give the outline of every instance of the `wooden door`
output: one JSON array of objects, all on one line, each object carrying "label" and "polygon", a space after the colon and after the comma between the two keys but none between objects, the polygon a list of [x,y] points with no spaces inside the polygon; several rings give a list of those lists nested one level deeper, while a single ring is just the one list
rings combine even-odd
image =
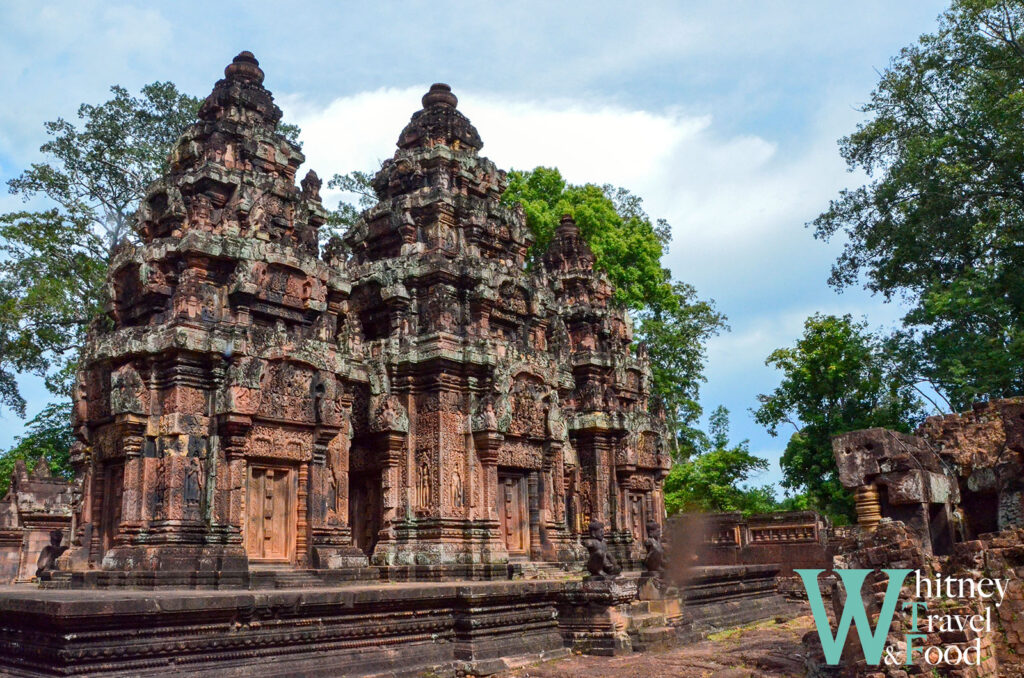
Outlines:
[{"label": "wooden door", "polygon": [[268,562],[290,562],[294,559],[296,504],[295,474],[293,469],[285,467],[250,466],[248,479],[246,547],[249,560]]},{"label": "wooden door", "polygon": [[349,477],[349,518],[354,544],[368,556],[372,555],[381,525],[382,510],[380,472],[352,472]]},{"label": "wooden door", "polygon": [[646,516],[647,512],[643,494],[637,493],[628,493],[628,499],[629,521],[631,531],[635,541],[641,543],[646,540]]},{"label": "wooden door", "polygon": [[499,517],[503,539],[510,555],[527,555],[529,548],[529,522],[526,480],[524,476],[516,474],[499,474],[497,500],[497,512]]},{"label": "wooden door", "polygon": [[101,532],[102,536],[102,549],[104,553],[113,546],[113,539],[117,535],[122,514],[123,485],[124,467],[123,463],[109,464],[104,470],[104,481]]}]

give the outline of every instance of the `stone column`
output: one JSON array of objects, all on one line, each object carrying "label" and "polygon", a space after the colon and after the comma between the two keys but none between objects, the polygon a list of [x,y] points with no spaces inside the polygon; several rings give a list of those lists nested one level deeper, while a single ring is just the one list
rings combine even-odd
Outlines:
[{"label": "stone column", "polygon": [[214,510],[214,520],[227,526],[229,543],[241,543],[244,520],[247,465],[245,457],[248,433],[252,424],[251,416],[235,414],[221,415],[220,426],[221,445],[227,467],[217,475],[223,479],[223,500],[216,503]]},{"label": "stone column", "polygon": [[474,442],[479,460],[483,468],[484,487],[481,492],[481,500],[484,505],[482,513],[490,520],[497,520],[495,505],[495,499],[497,492],[497,466],[498,452],[504,436],[496,431],[479,431],[474,433]]},{"label": "stone column", "polygon": [[872,484],[859,486],[855,494],[855,505],[858,519],[858,523],[863,530],[868,533],[873,533],[881,519],[881,509],[879,495],[877,487]]},{"label": "stone column", "polygon": [[402,488],[402,467],[406,462],[407,451],[406,446],[407,435],[403,432],[390,432],[383,434],[382,467],[381,477],[382,529],[382,537],[392,523],[402,518],[398,513],[400,505],[400,496]]},{"label": "stone column", "polygon": [[600,521],[610,529],[616,529],[617,517],[613,512],[614,508],[612,496],[615,490],[613,486],[613,466],[610,459],[612,452],[612,445],[606,433],[597,433],[591,438],[595,468],[594,496],[592,500],[592,513],[591,520]]},{"label": "stone column", "polygon": [[143,448],[144,448],[147,417],[131,414],[118,415],[115,425],[118,430],[118,436],[124,456],[124,467],[121,518],[121,525],[117,527],[119,534],[135,534],[143,527],[143,503],[145,494]]}]

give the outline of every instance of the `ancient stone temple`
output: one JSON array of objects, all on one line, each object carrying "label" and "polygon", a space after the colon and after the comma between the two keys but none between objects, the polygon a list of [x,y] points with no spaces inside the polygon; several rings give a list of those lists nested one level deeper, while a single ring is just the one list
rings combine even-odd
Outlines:
[{"label": "ancient stone temple", "polygon": [[56,534],[65,545],[70,524],[74,489],[65,479],[53,477],[45,460],[40,459],[30,473],[22,459],[15,462],[8,492],[0,501],[0,585],[15,581],[28,582],[35,576],[40,553]]},{"label": "ancient stone temple", "polygon": [[669,466],[660,418],[651,413],[649,371],[643,347],[631,347],[631,326],[571,218],[565,217],[541,261],[527,261],[532,238],[520,209],[500,203],[506,175],[480,153],[483,143],[447,85],[433,85],[398,138],[398,149],[372,181],[378,201],[345,236],[320,249],[320,230],[328,218],[319,196],[321,182],[311,170],[295,185],[303,154],[276,129],[281,118],[255,57],[245,51],[232,62],[171,154],[169,174],[151,186],[139,209],[139,245],[121,245],[110,266],[108,319],[94,327],[82,357],[74,417],[74,461],[83,486],[72,547],[60,560],[67,570],[198,572],[240,576],[259,564],[323,570],[367,567],[439,566],[475,576],[506,572],[509,559],[569,562],[585,557],[579,541],[591,519],[607,525],[610,548],[622,562],[641,558],[647,523],[665,515],[660,486]]}]

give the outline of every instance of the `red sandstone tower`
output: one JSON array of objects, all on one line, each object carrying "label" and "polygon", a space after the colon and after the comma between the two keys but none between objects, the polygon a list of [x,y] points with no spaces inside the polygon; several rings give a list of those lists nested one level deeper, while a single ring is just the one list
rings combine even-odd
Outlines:
[{"label": "red sandstone tower", "polygon": [[373,183],[379,202],[321,258],[317,231],[326,221],[315,173],[294,185],[303,154],[275,130],[281,117],[253,55],[244,52],[234,59],[171,154],[169,175],[152,185],[139,211],[140,246],[121,246],[111,263],[109,320],[94,327],[82,358],[75,414],[75,460],[83,488],[74,546],[63,558],[64,568],[227,580],[261,564],[327,570],[367,566],[431,566],[459,576],[501,576],[509,559],[573,561],[582,557],[579,539],[590,519],[602,521],[620,558],[639,556],[647,519],[662,520],[661,482],[668,467],[660,421],[649,412],[649,372],[643,350],[630,351],[631,328],[573,221],[565,218],[543,260],[531,266],[526,257],[532,240],[521,210],[500,203],[506,175],[478,153],[483,144],[446,84],[432,86]]}]

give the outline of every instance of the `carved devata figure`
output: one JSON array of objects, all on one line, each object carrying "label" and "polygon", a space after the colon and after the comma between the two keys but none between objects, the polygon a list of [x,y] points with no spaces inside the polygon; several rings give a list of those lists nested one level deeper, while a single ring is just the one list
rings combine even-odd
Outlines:
[{"label": "carved devata figure", "polygon": [[665,563],[665,550],[661,540],[661,525],[654,521],[648,521],[646,525],[648,536],[644,543],[646,554],[643,562],[645,570],[645,574],[654,578],[658,582],[664,581]]},{"label": "carved devata figure", "polygon": [[604,527],[602,523],[597,521],[591,521],[589,527],[589,537],[583,542],[589,553],[587,568],[592,577],[614,577],[620,574],[621,568],[612,557],[604,540]]}]

